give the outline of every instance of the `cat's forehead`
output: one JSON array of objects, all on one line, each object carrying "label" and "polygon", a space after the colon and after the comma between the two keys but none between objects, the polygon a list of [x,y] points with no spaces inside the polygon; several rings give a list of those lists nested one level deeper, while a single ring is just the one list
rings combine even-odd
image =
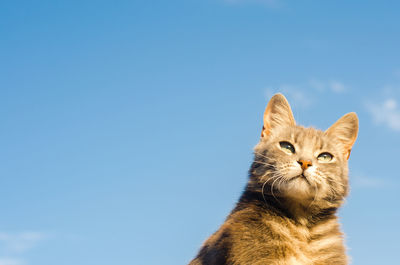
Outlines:
[{"label": "cat's forehead", "polygon": [[310,127],[306,128],[301,126],[291,126],[293,127],[288,127],[284,129],[280,130],[273,135],[276,140],[283,141],[281,140],[289,141],[300,146],[308,145],[309,147],[310,145],[316,148],[321,149],[331,147],[332,139],[322,131],[318,129]]}]

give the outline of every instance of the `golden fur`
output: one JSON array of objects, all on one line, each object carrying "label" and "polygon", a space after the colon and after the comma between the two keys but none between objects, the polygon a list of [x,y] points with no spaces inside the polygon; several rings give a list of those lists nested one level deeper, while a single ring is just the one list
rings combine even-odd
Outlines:
[{"label": "golden fur", "polygon": [[[343,238],[336,215],[336,211],[343,201],[348,192],[348,171],[347,160],[357,136],[358,128],[358,120],[355,113],[346,114],[325,132],[312,128],[306,128],[296,125],[289,104],[283,95],[277,94],[270,100],[264,115],[264,123],[260,141],[254,149],[254,161],[250,169],[250,177],[245,190],[239,201],[224,223],[203,245],[195,259],[189,265],[256,265],[266,264],[279,265],[302,264],[312,265],[333,264],[337,265],[348,264]],[[291,145],[289,149],[284,147],[283,143]]]}]

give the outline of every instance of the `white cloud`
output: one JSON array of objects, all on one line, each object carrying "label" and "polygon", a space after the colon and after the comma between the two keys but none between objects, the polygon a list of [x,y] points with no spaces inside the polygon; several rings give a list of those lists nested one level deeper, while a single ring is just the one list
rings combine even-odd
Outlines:
[{"label": "white cloud", "polygon": [[0,258],[0,265],[24,265],[27,263],[24,260],[16,258]]},{"label": "white cloud", "polygon": [[336,93],[342,93],[346,90],[346,86],[342,83],[338,81],[334,80],[329,82],[329,86],[332,91]]},{"label": "white cloud", "polygon": [[385,125],[391,129],[396,131],[400,131],[400,111],[398,107],[396,99],[390,98],[383,101],[385,102],[379,103],[367,103],[366,106],[367,110],[369,111],[372,116],[373,119],[376,124],[381,124]]},{"label": "white cloud", "polygon": [[25,252],[35,247],[42,241],[49,237],[47,234],[40,232],[28,231],[30,232],[12,233],[0,232],[0,252],[7,256],[0,257],[0,265],[24,265],[28,263],[23,259],[21,257]]},{"label": "white cloud", "polygon": [[10,253],[21,253],[26,251],[34,247],[41,241],[47,237],[48,236],[43,233],[37,232],[25,232],[16,234],[6,233],[0,233],[0,241],[3,245],[5,250]]},{"label": "white cloud", "polygon": [[341,82],[337,80],[323,81],[321,81],[317,79],[311,79],[309,82],[309,86],[312,88],[316,89],[317,91],[322,92],[327,90],[331,91],[335,93],[344,93],[347,89],[348,91],[348,86],[345,85]]},{"label": "white cloud", "polygon": [[301,88],[302,87],[285,84],[279,86],[274,89],[270,88],[267,88],[266,93],[268,99],[272,97],[273,95],[277,93],[282,93],[288,98],[289,102],[293,103],[293,106],[297,106],[299,107],[306,108],[312,105],[313,100],[309,93],[307,93]]},{"label": "white cloud", "polygon": [[319,80],[315,79],[311,79],[309,82],[309,86],[312,88],[317,90],[318,92],[322,92],[326,90],[326,84],[323,82]]},{"label": "white cloud", "polygon": [[356,176],[351,176],[350,179],[354,185],[355,186],[363,188],[380,188],[384,186],[384,181],[380,179],[369,177],[368,177],[361,175],[354,175]]},{"label": "white cloud", "polygon": [[282,84],[275,87],[274,88],[270,87],[266,89],[266,93],[268,100],[274,94],[279,92],[284,94],[293,105],[302,108],[307,108],[311,106],[317,99],[318,95],[325,92],[330,91],[337,94],[345,92],[347,90],[347,86],[340,82],[336,80],[326,81],[324,82],[317,79],[311,79],[309,82],[297,85],[286,84]]}]

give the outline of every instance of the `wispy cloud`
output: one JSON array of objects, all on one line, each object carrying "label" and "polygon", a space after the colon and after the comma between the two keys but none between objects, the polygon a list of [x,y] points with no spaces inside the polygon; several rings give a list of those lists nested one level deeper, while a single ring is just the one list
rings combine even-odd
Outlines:
[{"label": "wispy cloud", "polygon": [[335,93],[343,93],[347,91],[348,90],[348,86],[345,85],[341,82],[337,80],[322,81],[317,79],[311,79],[309,82],[309,86],[321,92],[329,90]]},{"label": "wispy cloud", "polygon": [[336,93],[341,93],[346,91],[346,86],[342,83],[338,81],[334,80],[329,82],[329,86],[332,91]]},{"label": "wispy cloud", "polygon": [[384,180],[380,179],[369,177],[362,175],[354,175],[356,176],[351,176],[350,179],[351,181],[354,186],[362,188],[381,188],[385,186]]},{"label": "wispy cloud", "polygon": [[23,260],[18,258],[0,258],[0,265],[24,265],[27,263]]},{"label": "wispy cloud", "polygon": [[265,6],[273,8],[278,7],[282,5],[282,1],[280,0],[222,0],[226,3],[231,4],[254,4],[265,5]]},{"label": "wispy cloud", "polygon": [[7,252],[17,253],[21,253],[26,251],[32,248],[38,244],[41,241],[47,237],[48,236],[43,233],[39,232],[25,232],[16,234],[4,233],[0,233],[0,242],[2,242],[4,247]]},{"label": "wispy cloud", "polygon": [[37,246],[39,243],[48,238],[47,234],[41,232],[37,232],[29,231],[30,232],[12,233],[0,232],[0,247],[1,253],[5,254],[5,256],[0,258],[0,265],[23,265],[28,264],[21,256],[27,251]]},{"label": "wispy cloud", "polygon": [[303,87],[292,85],[286,84],[282,84],[282,85],[275,87],[277,88],[272,88],[270,87],[266,89],[266,94],[267,98],[271,98],[274,94],[279,92],[284,94],[288,99],[291,102],[293,102],[293,105],[299,107],[306,108],[312,105],[313,100],[312,97],[306,95],[310,94],[305,92],[302,88]]},{"label": "wispy cloud", "polygon": [[296,85],[288,84],[283,84],[273,87],[267,87],[266,92],[267,98],[269,98],[274,94],[278,92],[282,93],[288,98],[290,102],[294,102],[292,104],[301,108],[308,108],[318,99],[318,95],[323,93],[330,92],[336,94],[343,93],[348,90],[348,86],[341,82],[336,80],[325,81],[321,81],[317,79],[311,79],[309,82],[301,83]]},{"label": "wispy cloud", "polygon": [[379,125],[381,124],[386,126],[391,129],[400,132],[400,111],[397,102],[394,98],[390,98],[380,103],[370,103],[370,102],[366,104],[367,111],[371,114],[374,122]]}]

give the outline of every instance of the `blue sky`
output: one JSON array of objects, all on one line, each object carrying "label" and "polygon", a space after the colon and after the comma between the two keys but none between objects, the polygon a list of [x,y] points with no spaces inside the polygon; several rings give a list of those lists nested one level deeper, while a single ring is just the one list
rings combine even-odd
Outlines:
[{"label": "blue sky", "polygon": [[16,1],[0,2],[0,160],[0,265],[35,265],[186,264],[196,253],[201,244],[223,221],[239,197],[244,187],[252,157],[252,149],[259,139],[263,112],[270,96],[277,92],[284,93],[291,104],[298,123],[325,129],[347,112],[357,111],[360,121],[360,133],[350,159],[351,193],[340,214],[353,264],[394,264],[398,261],[400,229],[398,229],[400,193],[398,161],[400,142],[400,32],[399,1],[190,0],[180,1]]}]

